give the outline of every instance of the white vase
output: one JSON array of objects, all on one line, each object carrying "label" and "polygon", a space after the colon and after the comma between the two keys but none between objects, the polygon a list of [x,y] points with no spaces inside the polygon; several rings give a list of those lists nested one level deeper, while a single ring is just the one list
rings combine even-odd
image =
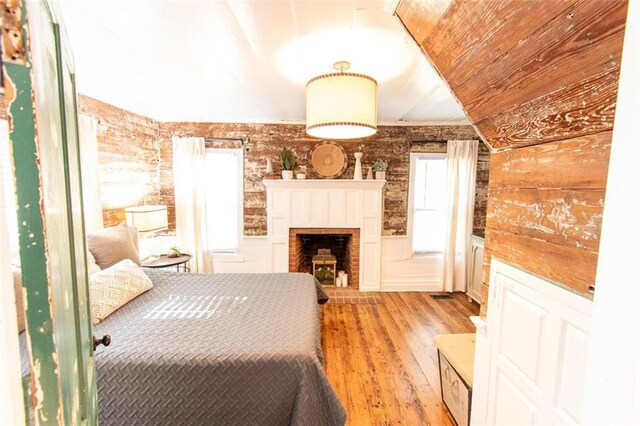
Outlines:
[{"label": "white vase", "polygon": [[375,176],[376,174],[376,180],[385,180],[386,178],[386,172],[384,171],[376,171]]},{"label": "white vase", "polygon": [[369,165],[368,170],[366,178],[368,180],[372,180],[373,178],[373,174],[371,165],[370,167]]},{"label": "white vase", "polygon": [[267,159],[266,162],[266,174],[269,175],[273,173],[272,159]]},{"label": "white vase", "polygon": [[282,170],[282,179],[286,180],[290,180],[293,179],[293,171],[291,170]]},{"label": "white vase", "polygon": [[362,169],[362,165],[361,160],[363,156],[363,153],[359,152],[357,152],[353,154],[356,160],[355,164],[354,179],[355,180],[363,180]]}]

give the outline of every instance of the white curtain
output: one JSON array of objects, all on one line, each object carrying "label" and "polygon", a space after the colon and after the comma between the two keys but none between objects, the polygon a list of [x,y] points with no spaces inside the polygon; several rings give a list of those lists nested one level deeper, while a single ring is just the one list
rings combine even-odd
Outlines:
[{"label": "white curtain", "polygon": [[84,215],[86,231],[89,233],[104,227],[100,192],[97,132],[98,122],[95,118],[87,116],[81,115],[78,118],[78,126],[81,166],[82,188]]},{"label": "white curtain", "polygon": [[449,292],[466,290],[467,274],[471,248],[471,235],[473,227],[473,220],[475,193],[475,183],[478,145],[478,141],[448,141],[446,161],[447,215],[447,230],[445,242],[444,259],[443,289]]},{"label": "white curtain", "polygon": [[205,198],[203,188],[207,184],[205,176],[205,142],[203,138],[183,138],[173,137],[173,168],[175,199],[176,233],[178,247],[186,251],[192,255],[191,265],[192,271],[204,273],[212,272],[211,261],[208,254]]}]

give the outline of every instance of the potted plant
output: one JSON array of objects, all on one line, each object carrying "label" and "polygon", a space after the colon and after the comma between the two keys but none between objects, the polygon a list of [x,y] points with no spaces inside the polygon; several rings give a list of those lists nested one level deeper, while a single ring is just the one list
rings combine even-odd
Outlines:
[{"label": "potted plant", "polygon": [[170,258],[175,258],[179,257],[183,255],[182,250],[181,250],[175,245],[173,245],[169,250],[167,254],[167,257]]},{"label": "potted plant", "polygon": [[375,171],[375,176],[377,180],[382,180],[386,179],[386,172],[388,168],[388,163],[386,160],[378,159],[373,163],[373,168]]},{"label": "potted plant", "polygon": [[280,162],[282,169],[282,179],[293,179],[293,171],[296,165],[296,161],[295,157],[293,153],[287,146],[283,146],[282,150],[280,153]]}]

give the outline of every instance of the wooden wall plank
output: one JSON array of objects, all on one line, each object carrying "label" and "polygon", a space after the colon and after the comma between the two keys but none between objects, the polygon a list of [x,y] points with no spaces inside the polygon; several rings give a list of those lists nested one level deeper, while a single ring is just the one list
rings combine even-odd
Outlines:
[{"label": "wooden wall plank", "polygon": [[[265,188],[262,183],[267,158],[272,158],[275,170],[279,173],[278,156],[283,144],[290,146],[298,161],[297,169],[306,171],[308,178],[318,178],[309,163],[309,152],[319,141],[306,135],[304,125],[229,123],[159,123],[159,159],[160,203],[168,206],[169,228],[174,228],[175,218],[172,166],[172,136],[219,137],[231,137],[248,138],[244,154],[244,235],[251,236],[266,235],[267,229]],[[409,180],[409,152],[414,151],[430,151],[442,149],[443,145],[440,141],[452,139],[478,139],[477,135],[471,126],[379,126],[377,134],[365,140],[338,143],[344,148],[348,158],[348,167],[340,179],[352,179],[354,171],[353,153],[360,150],[364,151],[363,164],[369,166],[377,157],[390,161],[385,190],[383,229],[383,235],[406,235],[407,221],[407,204]],[[478,203],[478,214],[482,214],[487,180],[482,177],[478,181],[479,190]],[[479,232],[483,225],[483,221],[479,219],[474,221]],[[479,162],[486,161],[486,151],[479,155]],[[411,146],[414,139],[422,141],[419,147]]]},{"label": "wooden wall plank", "polygon": [[595,282],[597,259],[597,253],[591,251],[563,246],[546,241],[493,229],[488,229],[486,235],[486,245],[489,256],[494,256],[516,265],[523,269],[551,280],[562,286],[582,295],[589,296],[590,294],[588,287]]},{"label": "wooden wall plank", "polygon": [[429,54],[439,71],[445,76],[450,87],[454,89],[495,61],[519,43],[573,4],[576,0],[532,1],[524,2],[520,0],[491,0],[475,1],[455,0],[443,15],[434,29],[435,36],[424,39],[423,47]]},{"label": "wooden wall plank", "polygon": [[480,311],[479,315],[483,316],[487,316],[488,300],[489,286],[484,284],[481,287],[481,304]]},{"label": "wooden wall plank", "polygon": [[411,34],[415,41],[420,45],[431,32],[436,25],[442,15],[448,8],[452,0],[403,0],[397,5],[396,14],[399,16],[406,28],[412,28]]},{"label": "wooden wall plank", "polygon": [[523,40],[501,57],[486,67],[478,74],[454,90],[457,96],[474,123],[566,86],[574,84],[607,70],[612,70],[619,66],[626,16],[627,2],[622,0],[597,1],[583,0],[578,2],[539,29],[536,33]]},{"label": "wooden wall plank", "polygon": [[484,136],[491,141],[492,147],[496,150],[543,143],[612,130],[614,117],[619,71],[617,67],[577,83],[520,105],[502,113],[494,115],[478,123],[478,127]]},{"label": "wooden wall plank", "polygon": [[[602,206],[606,185],[620,61],[628,0],[565,0],[523,2],[518,0],[454,0],[427,37],[414,37],[460,103],[485,142],[492,150],[489,179],[487,232],[482,312],[486,312],[491,256],[495,256],[584,294],[594,279],[599,241]],[[398,9],[398,14],[410,33],[418,32],[425,11],[418,8]]]},{"label": "wooden wall plank", "polygon": [[158,140],[158,126],[154,120],[122,109],[81,94],[78,99],[79,114],[91,116],[98,120],[97,134],[99,157],[99,176],[102,196],[104,225],[107,227],[116,225],[125,221],[124,207],[141,204],[159,204],[158,155],[159,151]]},{"label": "wooden wall plank", "polygon": [[493,154],[490,163],[490,180],[489,197],[493,187],[536,188],[584,188],[601,189],[606,188],[609,155],[612,133],[607,131],[597,134],[558,142],[554,142]]},{"label": "wooden wall plank", "polygon": [[597,252],[599,245],[605,190],[524,189],[492,189],[488,205],[487,223],[490,228],[542,240],[569,247],[573,247]]}]

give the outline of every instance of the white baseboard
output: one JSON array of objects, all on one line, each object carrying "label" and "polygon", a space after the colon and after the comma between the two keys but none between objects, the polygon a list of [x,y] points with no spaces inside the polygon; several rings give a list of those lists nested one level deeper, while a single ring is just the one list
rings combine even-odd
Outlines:
[{"label": "white baseboard", "polygon": [[443,291],[441,283],[432,282],[428,282],[420,281],[422,282],[408,281],[383,281],[381,285],[381,291],[384,292],[439,292]]}]

